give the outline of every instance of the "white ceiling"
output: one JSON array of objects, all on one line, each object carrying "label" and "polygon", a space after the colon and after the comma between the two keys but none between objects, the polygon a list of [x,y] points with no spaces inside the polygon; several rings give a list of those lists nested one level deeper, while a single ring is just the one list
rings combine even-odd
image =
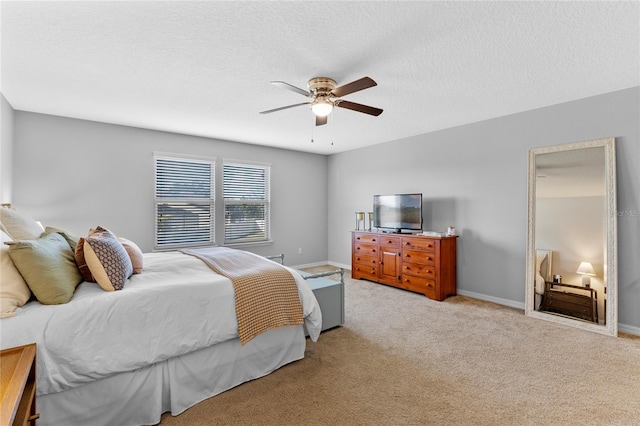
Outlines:
[{"label": "white ceiling", "polygon": [[[184,1],[96,2],[1,2],[1,91],[15,109],[325,154],[334,153],[640,85],[640,2],[370,2],[366,1],[294,2],[188,2]],[[339,108],[330,117],[328,125],[315,128],[311,111],[304,106],[261,116],[260,111],[307,101],[300,95],[268,84],[277,79],[305,89],[310,77],[329,76],[341,85],[368,75],[379,85],[344,97],[348,100],[385,109],[378,118]]]},{"label": "white ceiling", "polygon": [[606,193],[605,149],[601,147],[596,147],[546,153],[536,155],[536,197],[541,198],[593,197],[599,196],[604,197]]}]

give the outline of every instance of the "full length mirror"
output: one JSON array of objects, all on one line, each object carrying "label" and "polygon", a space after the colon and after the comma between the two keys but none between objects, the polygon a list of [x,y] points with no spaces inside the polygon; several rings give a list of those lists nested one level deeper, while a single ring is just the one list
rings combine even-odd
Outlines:
[{"label": "full length mirror", "polygon": [[615,156],[615,138],[609,138],[531,149],[529,153],[528,198],[527,278],[525,304],[525,313],[530,316],[606,334],[617,336],[616,183]]}]

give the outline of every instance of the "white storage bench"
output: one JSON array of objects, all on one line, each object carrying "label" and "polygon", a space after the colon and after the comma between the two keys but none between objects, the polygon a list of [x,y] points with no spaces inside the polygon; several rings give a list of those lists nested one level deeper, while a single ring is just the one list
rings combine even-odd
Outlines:
[{"label": "white storage bench", "polygon": [[[320,306],[322,314],[322,331],[339,326],[343,325],[345,317],[344,310],[344,282],[343,278],[344,270],[339,268],[338,270],[313,274],[303,271],[299,271],[302,276],[306,279],[316,298]],[[327,277],[335,274],[340,274],[340,280],[336,281],[328,278]]]},{"label": "white storage bench", "polygon": [[[315,296],[319,304],[322,314],[322,325],[321,332],[344,324],[345,317],[344,302],[344,269],[340,268],[332,271],[313,273],[298,270],[302,277],[307,281]],[[284,265],[284,254],[265,257]],[[326,278],[333,275],[339,275],[339,281]]]}]

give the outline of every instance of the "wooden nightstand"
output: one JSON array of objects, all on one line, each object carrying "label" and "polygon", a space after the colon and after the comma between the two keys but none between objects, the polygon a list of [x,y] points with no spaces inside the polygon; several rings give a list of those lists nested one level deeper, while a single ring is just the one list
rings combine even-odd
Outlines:
[{"label": "wooden nightstand", "polygon": [[[597,297],[597,293],[594,289],[567,284],[546,282],[542,303],[541,310],[565,315],[593,322],[598,323]],[[572,289],[573,292],[564,291],[563,289]],[[583,294],[578,293],[583,291]]]},{"label": "wooden nightstand", "polygon": [[39,416],[36,412],[35,394],[36,390],[36,344],[31,344],[23,346],[7,349],[0,351],[0,400],[1,404],[0,419],[0,425],[35,425],[35,421]]}]

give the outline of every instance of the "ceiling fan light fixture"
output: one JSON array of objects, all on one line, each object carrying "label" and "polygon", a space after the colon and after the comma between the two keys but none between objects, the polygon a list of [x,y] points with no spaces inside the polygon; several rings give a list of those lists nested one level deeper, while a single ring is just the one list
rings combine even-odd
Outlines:
[{"label": "ceiling fan light fixture", "polygon": [[322,117],[326,117],[332,112],[333,108],[333,104],[330,100],[319,98],[312,102],[311,108],[313,112],[316,116]]}]

